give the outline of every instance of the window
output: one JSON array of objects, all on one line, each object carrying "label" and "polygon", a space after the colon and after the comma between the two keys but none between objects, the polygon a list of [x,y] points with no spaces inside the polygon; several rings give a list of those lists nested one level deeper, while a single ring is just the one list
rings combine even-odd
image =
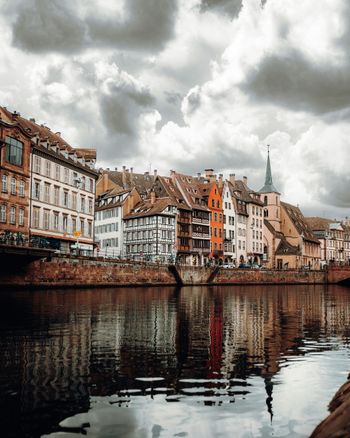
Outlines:
[{"label": "window", "polygon": [[19,185],[19,195],[20,197],[24,197],[25,195],[25,182],[22,180],[20,180]]},{"label": "window", "polygon": [[83,212],[84,214],[85,210],[85,197],[81,196],[81,212]]},{"label": "window", "polygon": [[16,180],[15,178],[11,178],[11,193],[12,195],[16,195]]},{"label": "window", "polygon": [[34,159],[34,171],[35,173],[39,173],[40,175],[41,171],[41,158],[37,156],[35,156]]},{"label": "window", "polygon": [[50,202],[50,184],[46,183],[45,182],[44,189],[44,200],[47,204],[48,203]]},{"label": "window", "polygon": [[24,224],[24,210],[23,208],[19,208],[18,223],[19,226],[23,226]]},{"label": "window", "polygon": [[76,232],[77,230],[77,222],[76,218],[72,218],[72,233]]},{"label": "window", "polygon": [[40,208],[38,207],[34,207],[33,210],[33,227],[38,228],[39,228],[40,224]]},{"label": "window", "polygon": [[20,166],[23,164],[23,143],[11,137],[6,137],[5,142],[6,146],[5,157],[6,161],[12,164]]},{"label": "window", "polygon": [[11,207],[10,210],[10,224],[11,224],[15,225],[16,223],[16,207]]},{"label": "window", "polygon": [[[93,212],[93,200],[90,198],[89,197],[88,204],[89,202],[88,206],[88,210],[89,214],[92,214]],[[119,210],[115,209],[115,213],[116,212]]]},{"label": "window", "polygon": [[2,192],[5,192],[6,193],[8,189],[7,188],[7,175],[3,174],[2,177]]},{"label": "window", "polygon": [[73,192],[72,195],[72,208],[73,210],[77,210],[77,193]]},{"label": "window", "polygon": [[67,232],[68,226],[68,216],[64,214],[63,217],[63,232]]},{"label": "window", "polygon": [[68,168],[64,168],[64,181],[65,183],[69,183],[69,170]]},{"label": "window", "polygon": [[93,180],[91,177],[89,180],[89,191],[93,193],[94,191],[94,187]]},{"label": "window", "polygon": [[60,165],[56,164],[55,167],[55,179],[56,181],[60,181]]},{"label": "window", "polygon": [[91,237],[92,237],[92,222],[88,221],[88,236]]},{"label": "window", "polygon": [[46,164],[45,171],[46,176],[51,177],[51,162],[48,160],[46,160]]},{"label": "window", "polygon": [[0,222],[2,223],[6,223],[7,221],[7,210],[6,205],[2,204],[1,206],[0,204]]},{"label": "window", "polygon": [[48,210],[44,210],[43,221],[43,228],[46,230],[50,229],[49,228],[49,223],[50,211]]},{"label": "window", "polygon": [[34,186],[33,195],[34,199],[39,200],[40,200],[40,182],[38,181],[34,181]]},{"label": "window", "polygon": [[85,235],[85,228],[84,224],[85,226],[84,220],[81,220],[80,223],[80,227],[81,235]]},{"label": "window", "polygon": [[63,194],[63,205],[64,207],[68,207],[68,203],[69,197],[68,191],[64,191]]},{"label": "window", "polygon": [[58,212],[54,212],[53,215],[53,230],[58,231],[59,227],[59,214]]},{"label": "window", "polygon": [[60,188],[58,186],[54,186],[54,204],[58,206],[59,204],[59,196]]}]

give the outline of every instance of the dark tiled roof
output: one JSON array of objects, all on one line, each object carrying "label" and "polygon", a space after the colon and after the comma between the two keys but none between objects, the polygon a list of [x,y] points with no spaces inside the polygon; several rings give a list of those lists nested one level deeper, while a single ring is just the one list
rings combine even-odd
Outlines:
[{"label": "dark tiled roof", "polygon": [[181,188],[183,197],[189,206],[193,209],[205,211],[210,211],[207,206],[207,202],[203,197],[199,185],[198,180],[194,177],[177,173],[175,173],[174,177]]},{"label": "dark tiled roof", "polygon": [[153,216],[161,213],[169,206],[176,206],[172,200],[168,197],[164,198],[156,198],[153,205],[151,199],[147,199],[142,201],[136,205],[132,212],[124,217],[124,219],[136,218],[138,217]]},{"label": "dark tiled roof", "polygon": [[305,220],[313,231],[329,231],[329,225],[335,222],[329,219],[318,217],[305,217]]},{"label": "dark tiled roof", "polygon": [[300,249],[298,246],[294,246],[292,245],[283,237],[280,242],[276,250],[276,255],[300,255],[301,253]]},{"label": "dark tiled roof", "polygon": [[300,235],[302,234],[305,240],[316,243],[320,243],[305,219],[299,208],[290,204],[281,201],[281,205],[284,209],[294,225]]},{"label": "dark tiled roof", "polygon": [[283,239],[284,237],[283,233],[275,230],[275,229],[270,222],[266,219],[264,219],[264,223],[265,225],[268,229],[274,236],[278,238]]},{"label": "dark tiled roof", "polygon": [[147,174],[142,174],[132,173],[128,171],[105,171],[108,175],[110,180],[121,188],[125,189],[129,189],[133,187],[137,187],[136,188],[142,196],[146,196],[150,191],[153,185],[154,181],[154,176]]},{"label": "dark tiled roof", "polygon": [[180,191],[176,185],[170,177],[157,176],[156,180],[153,186],[155,192],[158,197],[167,197],[171,198],[174,203],[176,204],[179,209],[186,210],[191,210]]}]

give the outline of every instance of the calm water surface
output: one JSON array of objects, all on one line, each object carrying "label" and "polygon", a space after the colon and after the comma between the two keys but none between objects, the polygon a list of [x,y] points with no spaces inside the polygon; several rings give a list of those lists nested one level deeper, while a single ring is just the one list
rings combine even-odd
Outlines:
[{"label": "calm water surface", "polygon": [[350,338],[350,289],[338,287],[274,286],[260,287],[198,287],[178,289],[168,288],[0,292],[0,437],[25,437],[76,438],[80,436],[95,437],[307,437],[327,412],[327,405],[334,393],[345,380],[349,370]]}]

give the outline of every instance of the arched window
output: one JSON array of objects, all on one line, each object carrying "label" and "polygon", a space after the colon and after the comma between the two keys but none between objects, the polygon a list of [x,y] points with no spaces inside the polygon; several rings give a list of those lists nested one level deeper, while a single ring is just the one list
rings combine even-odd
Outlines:
[{"label": "arched window", "polygon": [[264,205],[267,205],[268,199],[266,195],[264,197]]},{"label": "arched window", "polygon": [[268,210],[266,209],[264,209],[264,217],[268,217]]}]

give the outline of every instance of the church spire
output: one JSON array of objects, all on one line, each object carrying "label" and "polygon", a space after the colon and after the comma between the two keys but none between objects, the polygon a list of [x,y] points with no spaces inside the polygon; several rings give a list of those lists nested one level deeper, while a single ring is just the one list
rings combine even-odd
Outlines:
[{"label": "church spire", "polygon": [[265,182],[264,186],[258,191],[261,193],[270,193],[272,192],[279,193],[275,187],[273,183],[272,176],[270,160],[269,149],[269,145],[267,145],[268,152],[266,169]]}]

